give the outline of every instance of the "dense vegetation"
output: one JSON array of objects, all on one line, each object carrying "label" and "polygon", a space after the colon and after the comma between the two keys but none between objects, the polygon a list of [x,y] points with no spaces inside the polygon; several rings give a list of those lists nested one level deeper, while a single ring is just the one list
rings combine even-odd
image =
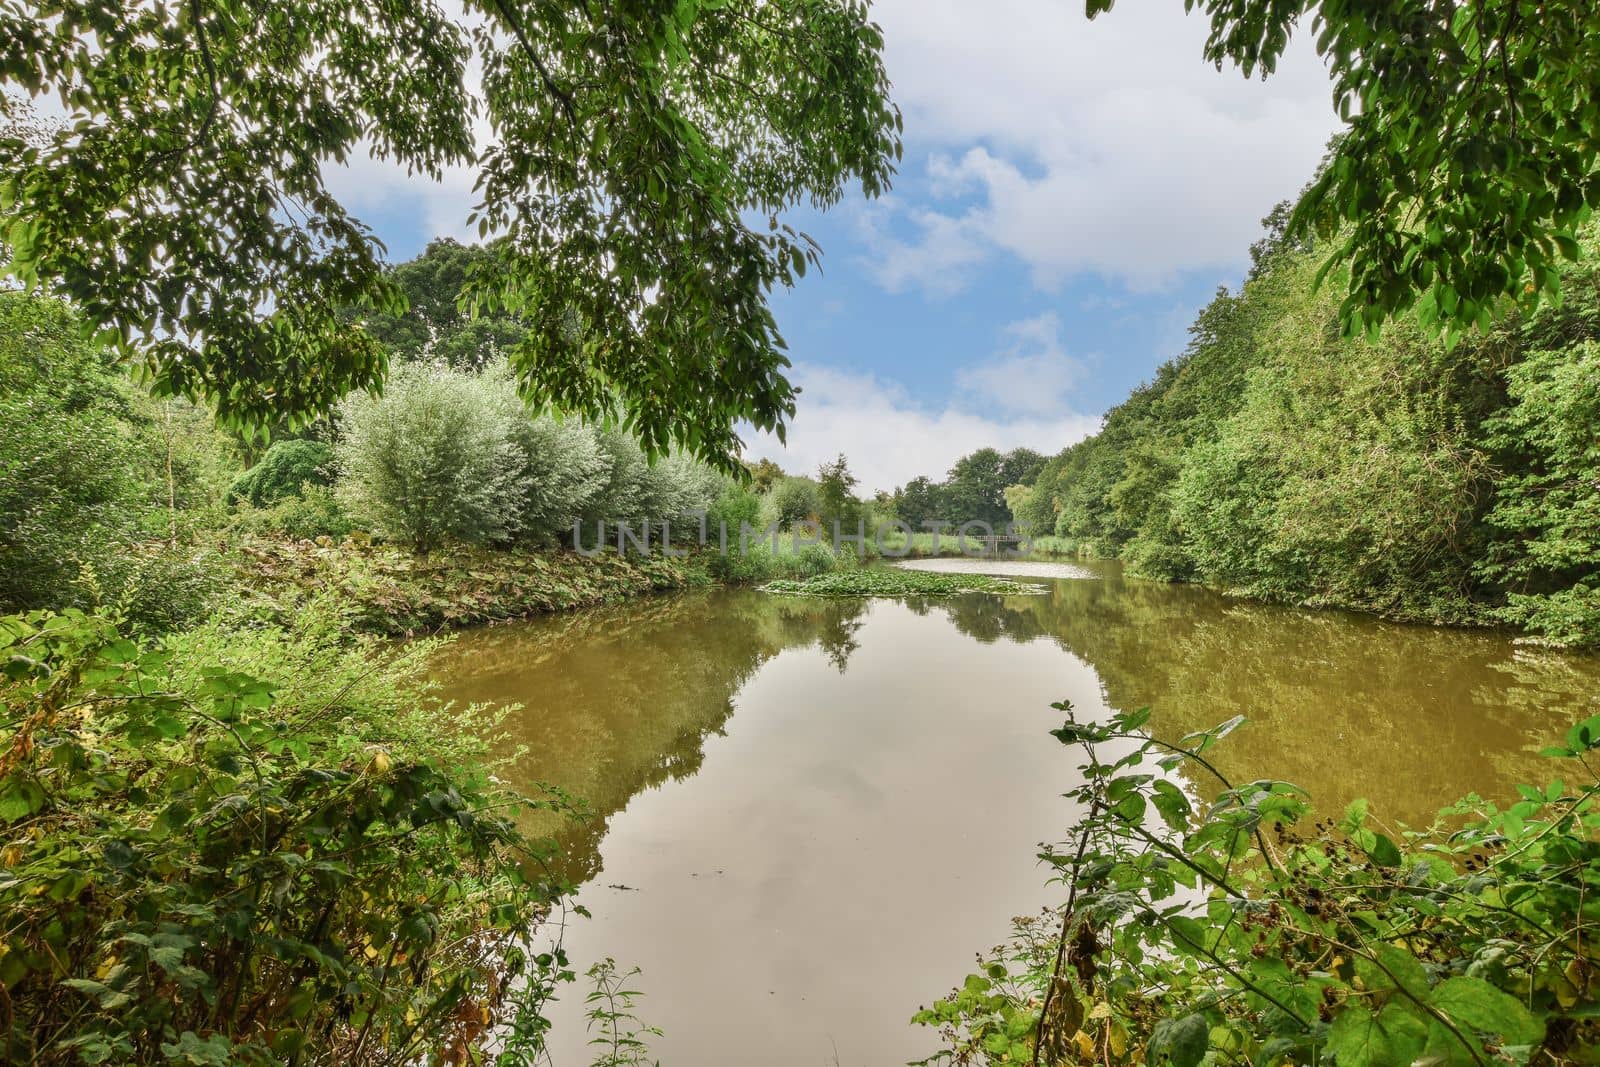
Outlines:
[{"label": "dense vegetation", "polygon": [[538,1032],[537,997],[564,969],[558,959],[529,957],[525,940],[562,888],[529,877],[540,850],[509,821],[519,800],[490,785],[482,755],[493,721],[466,709],[441,711],[416,680],[433,646],[418,643],[398,653],[347,640],[334,602],[324,599],[301,612],[295,630],[214,622],[155,644],[124,639],[110,622],[73,613],[14,616],[0,621],[0,648],[8,658],[0,694],[9,729],[0,769],[0,825],[5,833],[0,978],[6,991],[5,1060],[17,1063],[134,1063],[389,1062],[426,1055],[459,1062],[503,1025],[519,1044]]},{"label": "dense vegetation", "polygon": [[1041,585],[977,574],[948,574],[897,568],[893,569],[856,569],[800,580],[779,580],[768,583],[762,588],[770,593],[819,597],[943,597],[965,593],[1036,594],[1045,591]]},{"label": "dense vegetation", "polygon": [[985,522],[998,531],[1011,521],[1021,498],[1018,494],[1034,483],[1047,460],[1031,449],[1019,448],[1003,454],[993,448],[982,448],[958,460],[941,482],[925,476],[915,478],[893,492],[890,502],[894,514],[915,531],[925,530],[929,522],[949,524],[953,528],[968,522]]},{"label": "dense vegetation", "polygon": [[1450,347],[1416,327],[1394,322],[1376,339],[1340,336],[1336,295],[1315,286],[1317,253],[1285,242],[1279,229],[1256,247],[1254,269],[1238,292],[1221,291],[1193,324],[1189,348],[1107,416],[1101,432],[1050,459],[1019,503],[1019,518],[1087,553],[1123,557],[1137,574],[1164,579],[1203,581],[1266,599],[1351,606],[1396,617],[1453,622],[1507,622],[1552,643],[1600,644],[1600,490],[1592,476],[1600,455],[1595,416],[1600,409],[1600,277],[1591,258],[1563,270],[1564,302],[1525,316],[1514,312]]},{"label": "dense vegetation", "polygon": [[[1600,784],[1589,762],[1600,745],[1600,716],[1575,725],[1547,754],[1565,761],[1579,781],[1521,788],[1522,798],[1503,809],[1473,796],[1453,810],[1458,826],[1405,833],[1397,840],[1362,800],[1342,817],[1301,826],[1309,799],[1295,785],[1274,781],[1231,782],[1210,761],[1211,746],[1240,724],[1236,719],[1172,745],[1148,737],[1146,708],[1100,724],[1069,720],[1056,737],[1087,752],[1080,786],[1071,792],[1082,818],[1067,845],[1044,852],[1067,896],[1058,916],[1018,921],[1013,941],[991,953],[957,991],[917,1014],[915,1021],[941,1029],[947,1048],[928,1063],[1258,1064],[1335,1062],[1339,1067],[1484,1067],[1492,1063],[1592,1063],[1600,1041],[1597,1031],[1594,950],[1585,932],[1600,910]],[[1210,783],[1197,798],[1171,773],[1184,763]]]},{"label": "dense vegetation", "polygon": [[341,0],[292,0],[264,19],[252,3],[116,4],[72,2],[0,10],[0,79],[5,88],[60,98],[73,119],[36,137],[19,128],[11,96],[0,97],[0,200],[12,276],[68,295],[125,360],[148,367],[159,394],[205,398],[228,420],[266,424],[321,415],[350,390],[381,385],[391,349],[349,318],[352,307],[395,316],[407,307],[375,236],[327,190],[323,169],[365,149],[436,178],[448,164],[472,167],[478,180],[470,217],[493,249],[466,273],[475,307],[530,328],[495,333],[526,392],[573,414],[619,417],[652,455],[675,445],[723,467],[734,463],[737,421],[773,430],[793,413],[793,393],[768,294],[799,279],[819,254],[811,239],[780,220],[797,203],[833,204],[855,183],[869,196],[885,190],[899,154],[900,115],[888,99],[880,33],[860,0],[593,5],[482,0],[455,11],[403,0],[373,12]]},{"label": "dense vegetation", "polygon": [[[0,208],[5,278],[31,290],[0,294],[0,597],[0,750],[0,987],[6,1059],[36,1063],[533,1062],[552,983],[573,977],[561,954],[529,956],[525,938],[565,889],[533,874],[544,850],[509,818],[532,805],[489,778],[478,712],[441,707],[417,680],[415,656],[357,637],[583,603],[688,580],[680,565],[568,554],[539,565],[573,522],[767,519],[786,529],[848,525],[897,506],[901,518],[1003,519],[1012,511],[1153,576],[1201,579],[1274,599],[1347,604],[1410,618],[1508,621],[1551,643],[1600,644],[1599,289],[1578,228],[1600,201],[1595,12],[1586,4],[1195,0],[1213,26],[1206,58],[1270,72],[1300,19],[1312,16],[1348,129],[1237,295],[1224,292],[1201,316],[1189,351],[1108,418],[1104,432],[1052,460],[984,451],[889,501],[861,502],[843,457],[806,479],[737,467],[736,426],[782,432],[795,398],[768,296],[818,262],[819,248],[784,213],[886,188],[901,150],[878,31],[861,0],[732,0],[597,4],[474,0],[452,14],[431,4],[67,2],[0,8],[0,83],[60,100],[70,119],[42,127],[0,94]],[[956,1058],[1150,1060],[1335,1058],[1339,1065],[1572,1058],[1592,1046],[1595,792],[1552,784],[1505,811],[1464,810],[1465,830],[1394,842],[1352,809],[1340,831],[1266,841],[1302,810],[1290,788],[1252,782],[1201,806],[1140,763],[1156,756],[1137,719],[1063,728],[1061,739],[1132,750],[1087,764],[1078,849],[1053,859],[1071,883],[1060,930],[1032,937],[923,1019],[950,1025]],[[440,245],[410,271],[390,271],[373,234],[327,191],[323,170],[365,147],[424,175],[473,166],[482,249]],[[745,550],[720,561],[725,579],[806,576],[805,592],[935,588],[930,580],[839,568],[831,549]],[[597,968],[614,1061],[639,1060],[623,981],[607,962]],[[1587,771],[1600,723],[1588,722],[1558,752]],[[1194,892],[1207,924],[1171,898],[1180,884]],[[1414,306],[1417,323],[1375,327]]]}]

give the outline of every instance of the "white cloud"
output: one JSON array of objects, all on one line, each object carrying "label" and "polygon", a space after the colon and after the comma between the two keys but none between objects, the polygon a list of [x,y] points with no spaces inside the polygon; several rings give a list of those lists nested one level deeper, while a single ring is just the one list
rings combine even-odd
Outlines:
[{"label": "white cloud", "polygon": [[396,201],[407,204],[416,203],[420,209],[419,226],[427,238],[451,237],[464,242],[475,242],[480,238],[476,226],[468,226],[468,216],[479,198],[474,191],[475,173],[470,167],[452,166],[445,168],[440,181],[410,173],[403,164],[373,158],[365,151],[357,151],[343,164],[324,165],[322,173],[325,184],[337,200],[359,218],[380,210],[393,208]]},{"label": "white cloud", "polygon": [[1090,24],[1079,6],[1055,0],[989,0],[979,12],[962,0],[878,0],[873,15],[884,27],[889,68],[913,144],[932,148],[924,166],[931,196],[964,200],[941,211],[895,203],[867,235],[874,274],[890,290],[917,284],[941,294],[960,289],[975,266],[999,251],[1016,255],[1032,269],[1037,284],[1051,289],[1073,275],[1094,274],[1118,279],[1136,288],[1160,287],[1182,271],[1238,265],[1271,204],[1293,195],[1308,180],[1336,123],[1325,73],[1307,39],[1295,40],[1273,77],[1263,83],[1211,67],[1200,56],[1208,23],[1185,15],[1178,0],[1124,4]]},{"label": "white cloud", "polygon": [[[971,281],[971,269],[991,257],[991,248],[982,231],[969,220],[951,217],[926,208],[904,206],[894,198],[849,209],[857,221],[856,231],[871,255],[860,260],[883,288],[896,293],[918,287],[934,295],[947,296],[960,292]],[[898,220],[915,228],[915,235],[907,240],[892,233],[889,225]]]},{"label": "white cloud", "polygon": [[935,411],[915,404],[902,388],[873,376],[802,364],[796,366],[792,377],[803,391],[784,446],[769,434],[755,435],[746,451],[750,459],[770,458],[792,473],[814,474],[818,466],[844,452],[861,483],[858,490],[867,494],[901,485],[920,474],[941,479],[958,458],[988,445],[1004,451],[1023,445],[1049,455],[1098,430],[1100,418],[1075,414],[1037,415],[1000,420],[949,406]]},{"label": "white cloud", "polygon": [[1054,311],[1012,323],[1004,329],[1010,343],[992,358],[977,366],[962,369],[957,376],[957,385],[980,405],[1008,413],[1041,416],[1066,409],[1067,392],[1081,379],[1084,365],[1066,353],[1060,337],[1061,321]]}]

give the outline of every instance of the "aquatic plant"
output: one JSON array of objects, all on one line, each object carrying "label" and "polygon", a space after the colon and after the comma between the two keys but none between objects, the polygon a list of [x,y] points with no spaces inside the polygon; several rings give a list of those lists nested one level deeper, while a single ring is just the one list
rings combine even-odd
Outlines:
[{"label": "aquatic plant", "polygon": [[892,568],[854,568],[800,580],[781,580],[770,582],[761,587],[764,591],[777,594],[831,597],[942,597],[966,593],[1037,594],[1046,591],[1043,585],[978,574],[947,574]]}]

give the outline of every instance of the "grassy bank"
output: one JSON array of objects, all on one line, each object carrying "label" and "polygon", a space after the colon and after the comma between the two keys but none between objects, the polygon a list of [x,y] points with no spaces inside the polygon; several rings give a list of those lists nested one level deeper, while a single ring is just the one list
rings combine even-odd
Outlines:
[{"label": "grassy bank", "polygon": [[352,627],[368,633],[402,635],[495,622],[596,605],[711,582],[702,560],[608,553],[588,557],[572,551],[549,551],[518,548],[500,550],[450,544],[424,556],[362,539],[303,541],[250,538],[232,548],[239,591],[267,615],[284,614],[307,595],[332,592],[346,608]]}]

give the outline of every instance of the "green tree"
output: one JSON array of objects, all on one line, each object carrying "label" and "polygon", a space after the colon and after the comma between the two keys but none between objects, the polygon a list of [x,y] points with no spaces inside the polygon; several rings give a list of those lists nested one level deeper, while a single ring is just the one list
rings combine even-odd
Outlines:
[{"label": "green tree", "polygon": [[[1347,295],[1339,311],[1347,329],[1374,329],[1389,315],[1415,306],[1423,326],[1442,324],[1448,338],[1473,325],[1488,331],[1502,302],[1530,308],[1560,290],[1560,260],[1578,257],[1578,227],[1600,200],[1600,100],[1592,91],[1600,65],[1593,43],[1600,31],[1600,9],[1585,0],[1483,0],[1470,4],[1401,0],[1370,6],[1320,0],[1186,0],[1185,9],[1200,9],[1212,24],[1204,58],[1216,64],[1235,63],[1247,74],[1271,75],[1293,34],[1306,20],[1333,78],[1333,100],[1345,125],[1324,166],[1283,225],[1288,241],[1314,238],[1336,242],[1329,264],[1348,269]],[[1114,0],[1085,0],[1091,18],[1112,8]]]},{"label": "green tree", "polygon": [[910,480],[903,488],[896,491],[894,505],[897,516],[915,531],[923,528],[926,521],[948,520],[942,488],[923,475]]},{"label": "green tree", "polygon": [[836,523],[841,533],[853,533],[863,517],[862,504],[852,493],[859,480],[850,472],[846,457],[840,453],[835,460],[821,465],[818,471],[817,510],[826,532],[831,535]]},{"label": "green tree", "polygon": [[[289,0],[269,12],[241,0],[160,4],[71,1],[0,10],[0,85],[65,100],[72,119],[41,147],[0,124],[0,213],[8,221],[11,275],[67,294],[128,360],[147,366],[159,392],[210,397],[225,419],[261,420],[320,412],[353,388],[377,385],[385,370],[385,349],[369,331],[347,324],[349,308],[403,312],[402,286],[384,269],[376,239],[325,187],[323,169],[365,146],[428,177],[453,163],[478,169],[476,225],[500,239],[468,287],[473,308],[525,320],[530,329],[509,355],[529,393],[575,415],[614,415],[625,408],[631,429],[652,453],[676,443],[726,465],[736,451],[735,422],[775,431],[792,414],[794,393],[767,296],[801,276],[819,249],[781,217],[797,203],[832,204],[856,181],[868,196],[885,190],[899,154],[900,117],[888,100],[880,34],[862,0],[737,0],[594,4],[557,0],[472,0],[461,17],[416,0],[371,6],[344,0]],[[488,137],[477,144],[470,121],[483,118]],[[468,87],[468,66],[482,70],[481,90]]]},{"label": "green tree", "polygon": [[1600,645],[1600,480],[1600,343],[1585,340],[1574,350],[1540,351],[1509,371],[1511,404],[1488,423],[1488,440],[1506,473],[1497,486],[1495,503],[1487,518],[1494,537],[1478,570],[1508,591],[1508,602],[1501,616],[1546,637],[1568,644]]},{"label": "green tree", "polygon": [[490,259],[492,253],[482,246],[464,245],[447,237],[431,241],[421,256],[393,268],[390,276],[405,298],[407,307],[403,314],[372,312],[362,319],[364,327],[401,359],[418,359],[426,354],[459,368],[480,369],[517,346],[527,333],[527,326],[511,316],[500,314],[470,315],[462,306],[473,271]]},{"label": "green tree", "polygon": [[763,458],[754,464],[746,464],[751,475],[753,490],[759,494],[764,494],[770,491],[785,475],[781,467],[772,460]]},{"label": "green tree", "polygon": [[950,472],[944,487],[944,501],[951,514],[947,517],[953,522],[983,521],[997,527],[1009,520],[1009,512],[1005,504],[1004,491],[1008,483],[1005,477],[1005,458],[994,448],[983,448],[958,460]]},{"label": "green tree", "polygon": [[327,486],[332,483],[333,449],[327,444],[317,440],[295,439],[276,442],[267,449],[260,462],[234,480],[228,491],[229,501],[243,500],[256,507],[268,506],[286,498],[299,495],[305,485]]},{"label": "green tree", "polygon": [[15,292],[0,292],[0,611],[33,608],[99,608],[119,614],[141,629],[156,630],[189,622],[204,609],[211,590],[210,578],[191,564],[200,553],[187,536],[221,496],[231,458],[205,413],[182,402],[155,404],[129,381],[106,348],[84,338],[80,318],[65,301]]},{"label": "green tree", "polygon": [[770,521],[775,521],[781,529],[790,529],[797,523],[816,517],[819,511],[818,487],[815,483],[806,478],[789,477],[778,483],[767,496],[767,508],[770,513]]},{"label": "green tree", "polygon": [[1000,475],[1007,485],[1032,486],[1047,461],[1043,455],[1027,447],[1020,447],[1002,456]]}]

